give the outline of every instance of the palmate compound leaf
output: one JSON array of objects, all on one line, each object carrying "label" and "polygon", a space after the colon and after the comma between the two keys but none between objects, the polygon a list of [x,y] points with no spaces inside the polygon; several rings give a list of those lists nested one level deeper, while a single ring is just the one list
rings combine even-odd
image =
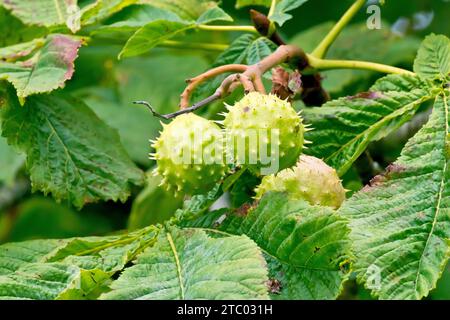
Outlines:
[{"label": "palmate compound leaf", "polygon": [[422,299],[434,288],[450,256],[450,187],[448,183],[450,176],[449,160],[450,156],[450,107],[448,93],[436,96],[433,112],[428,122],[405,146],[399,159],[388,167],[385,174],[375,177],[369,185],[349,199],[340,210],[340,214],[346,216],[350,221],[351,232],[356,258],[354,269],[358,274],[358,278],[377,296],[382,299]]},{"label": "palmate compound leaf", "polygon": [[310,123],[314,129],[305,134],[305,138],[314,142],[305,152],[311,155],[322,158],[342,176],[351,166],[354,161],[364,152],[370,142],[381,139],[398,128],[413,117],[423,102],[433,98],[429,85],[424,81],[415,76],[397,75],[389,75],[377,81],[368,92],[361,93],[355,96],[350,96],[331,101],[319,108],[307,108],[303,113],[306,123]]},{"label": "palmate compound leaf", "polygon": [[2,135],[7,138],[9,143],[27,154],[26,164],[30,174],[33,189],[52,194],[58,200],[66,199],[78,208],[87,203],[103,200],[124,201],[129,197],[131,185],[140,185],[144,180],[144,175],[129,158],[121,143],[117,132],[106,125],[83,103],[75,99],[58,94],[34,96],[29,98],[24,106],[20,106],[13,92],[8,88],[4,88],[0,93],[2,105],[0,109],[0,116],[2,123]]},{"label": "palmate compound leaf", "polygon": [[98,297],[100,293],[105,291],[112,275],[121,269],[147,246],[153,243],[159,231],[157,227],[151,226],[132,233],[114,236],[77,238],[58,240],[36,240],[14,243],[10,243],[0,246],[0,299],[90,299]]},{"label": "palmate compound leaf", "polygon": [[351,258],[349,235],[350,231],[345,220],[331,208],[314,206],[302,201],[289,201],[286,195],[279,193],[273,193],[265,195],[255,209],[246,208],[224,214],[223,210],[206,213],[198,219],[182,221],[184,225],[195,228],[202,228],[212,233],[239,234],[244,234],[253,239],[264,252],[269,268],[269,283],[275,283],[282,289],[278,292],[275,288],[271,297],[275,299],[334,299],[341,293],[342,285],[348,274],[347,268]]},{"label": "palmate compound leaf", "polygon": [[112,291],[101,296],[102,299],[268,299],[266,283],[267,279],[266,263],[257,245],[245,236],[231,236],[219,238],[211,238],[203,230],[170,228],[161,232],[155,245],[142,253],[138,258],[135,265],[125,270],[118,279],[111,284]]},{"label": "palmate compound leaf", "polygon": [[0,0],[0,5],[4,6],[6,9],[11,10],[12,14],[17,17],[26,24],[36,25],[48,27],[66,25],[73,32],[79,31],[79,19],[77,12],[79,9],[77,5],[77,0],[38,0],[40,1],[32,0]]},{"label": "palmate compound leaf", "polygon": [[[19,98],[23,99],[28,96],[34,94],[52,91],[63,86],[66,81],[72,78],[74,71],[74,62],[78,55],[78,50],[82,44],[82,39],[78,37],[74,37],[60,34],[53,34],[48,36],[45,40],[39,39],[27,43],[4,48],[0,48],[0,56],[7,61],[0,61],[0,80],[6,80],[14,85]],[[26,56],[28,60],[14,60]]]}]

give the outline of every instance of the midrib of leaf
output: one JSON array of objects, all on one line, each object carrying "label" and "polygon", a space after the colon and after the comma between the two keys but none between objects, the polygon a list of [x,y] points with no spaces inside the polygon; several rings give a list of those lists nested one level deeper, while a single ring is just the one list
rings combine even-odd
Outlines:
[{"label": "midrib of leaf", "polygon": [[[439,190],[436,201],[436,207],[435,214],[433,218],[433,222],[425,244],[424,248],[420,257],[415,279],[414,284],[415,291],[417,292],[417,287],[422,265],[423,258],[428,248],[430,241],[432,235],[433,235],[438,217],[440,212],[441,207],[442,195],[444,191],[445,184],[445,180],[448,164],[448,160],[446,155],[443,156],[446,160],[443,167],[441,180]],[[445,133],[446,140],[448,139],[449,129],[449,107],[446,95],[442,93],[444,103],[445,117]],[[445,148],[446,144],[445,144],[443,152],[447,152]],[[444,141],[447,143],[449,141]]]},{"label": "midrib of leaf", "polygon": [[166,235],[173,254],[175,261],[177,269],[177,273],[178,279],[180,286],[180,295],[182,300],[186,299],[185,298],[184,286],[183,281],[182,275],[181,266],[176,248],[176,247],[170,233],[168,232],[167,231]]},{"label": "midrib of leaf", "polygon": [[[326,163],[327,162],[341,152],[350,145],[355,143],[359,139],[368,133],[370,137],[377,133],[379,129],[383,128],[385,123],[414,109],[415,108],[419,107],[420,104],[425,102],[433,98],[433,95],[428,95],[414,101],[386,116],[381,120],[373,124],[365,130],[347,142],[325,159]],[[350,163],[338,169],[337,171],[340,176],[347,171],[347,168],[355,159],[359,152],[354,152],[352,157]],[[361,144],[357,146],[357,150],[365,149],[364,146],[361,149]]]}]

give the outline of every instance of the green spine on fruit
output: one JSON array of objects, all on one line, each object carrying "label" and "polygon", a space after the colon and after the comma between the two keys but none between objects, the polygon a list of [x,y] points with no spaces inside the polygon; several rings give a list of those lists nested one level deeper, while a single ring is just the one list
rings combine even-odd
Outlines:
[{"label": "green spine on fruit", "polygon": [[[239,165],[245,166],[255,173],[264,175],[278,172],[280,170],[294,165],[302,151],[304,140],[304,133],[305,129],[302,123],[302,119],[292,107],[290,103],[281,99],[276,96],[271,94],[267,95],[256,92],[251,92],[239,101],[233,106],[228,107],[229,111],[225,116],[223,123],[226,131],[227,147],[232,146],[232,150],[227,150],[227,157]],[[268,172],[261,170],[270,166],[267,158],[276,157],[278,164],[274,171]],[[239,139],[245,146],[245,154],[239,147]],[[276,153],[276,147],[278,147],[278,153]],[[258,143],[252,142],[252,139]]]},{"label": "green spine on fruit", "polygon": [[224,162],[224,155],[223,132],[216,124],[197,115],[191,113],[181,115],[175,118],[172,122],[167,125],[163,124],[163,129],[158,139],[154,142],[152,146],[155,150],[153,157],[157,162],[156,174],[162,176],[162,185],[175,193],[197,194],[209,191],[225,175],[227,167]]},{"label": "green spine on fruit", "polygon": [[257,199],[261,198],[263,194],[270,191],[287,193],[290,198],[294,200],[304,200],[308,202],[312,205],[328,206],[336,209],[340,207],[345,198],[345,190],[335,170],[319,159],[311,156],[302,155],[295,166],[281,171],[275,175],[265,176],[260,185],[255,189]]}]

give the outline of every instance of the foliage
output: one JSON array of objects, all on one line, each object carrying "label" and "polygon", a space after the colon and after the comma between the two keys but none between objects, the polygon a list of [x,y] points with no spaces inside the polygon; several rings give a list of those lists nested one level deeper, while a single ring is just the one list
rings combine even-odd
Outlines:
[{"label": "foliage", "polygon": [[[346,24],[366,2],[357,0],[338,23],[312,20],[304,31],[296,25],[316,6],[316,2],[303,0],[238,0],[234,2],[191,0],[36,1],[0,0],[0,175],[0,241],[0,295],[0,299],[335,299],[351,295],[345,287],[356,279],[361,298],[398,299],[448,299],[448,262],[450,255],[450,42],[449,35],[415,33],[401,36],[384,20],[382,30],[369,30],[364,22]],[[243,97],[236,83],[263,93],[276,83],[292,105],[291,121],[305,123],[303,154],[322,159],[333,174],[333,182],[350,190],[341,206],[320,206],[278,191],[255,195],[263,176],[232,162],[219,177],[199,165],[197,173],[189,167],[171,165],[171,171],[147,157],[153,151],[148,139],[156,139],[169,120],[156,118],[198,101],[198,118],[220,136],[218,114]],[[179,194],[163,189],[161,177],[150,175],[156,165],[167,178],[186,184],[186,177],[199,184]],[[248,119],[251,126],[285,120],[280,112],[272,117],[264,114]],[[252,25],[240,25],[251,7],[261,11],[265,24],[253,18]],[[295,190],[316,196],[317,190],[325,192],[322,182],[315,181]],[[406,145],[394,137],[410,123],[418,129],[408,133]],[[281,147],[303,145],[302,137],[288,136]],[[435,33],[447,32],[448,24],[433,23]],[[149,100],[152,111],[130,102],[145,99]],[[262,112],[251,103],[242,112]],[[171,161],[174,148],[167,148],[167,161]],[[335,2],[331,7],[345,9],[345,4]],[[375,147],[387,140],[391,141],[379,150]],[[199,128],[181,127],[193,133]],[[235,79],[232,72],[243,68]],[[227,78],[236,81],[227,87]],[[393,153],[399,157],[390,164]]]}]

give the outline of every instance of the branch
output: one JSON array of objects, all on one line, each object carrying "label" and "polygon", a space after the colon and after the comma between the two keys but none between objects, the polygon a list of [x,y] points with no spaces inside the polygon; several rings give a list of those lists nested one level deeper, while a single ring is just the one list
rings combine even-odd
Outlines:
[{"label": "branch", "polygon": [[315,57],[311,55],[307,55],[311,67],[318,70],[343,69],[353,69],[370,70],[390,74],[399,74],[414,75],[414,73],[410,71],[403,69],[387,65],[371,62],[363,61],[341,60],[336,60],[320,59]]},{"label": "branch", "polygon": [[190,97],[193,91],[202,83],[208,79],[213,78],[221,74],[231,72],[244,72],[248,69],[248,65],[236,64],[230,64],[211,69],[204,73],[196,77],[187,80],[188,85],[185,89],[181,95],[180,108],[184,109],[188,108],[189,104]]},{"label": "branch", "polygon": [[361,8],[365,4],[366,0],[357,0],[345,13],[315,49],[313,50],[312,55],[317,58],[323,58],[326,54],[329,48],[344,28]]}]

